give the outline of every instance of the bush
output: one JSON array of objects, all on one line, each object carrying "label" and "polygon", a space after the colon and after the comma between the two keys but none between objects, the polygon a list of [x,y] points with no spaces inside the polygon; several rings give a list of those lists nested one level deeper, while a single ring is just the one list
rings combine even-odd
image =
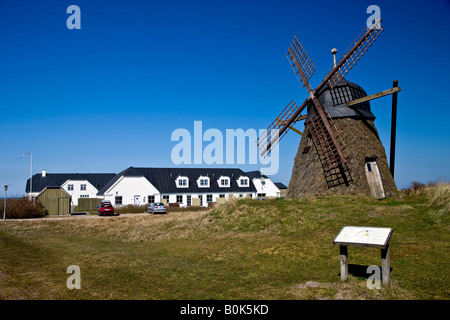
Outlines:
[{"label": "bush", "polygon": [[[143,204],[145,205],[130,205],[116,206],[115,209],[115,213],[119,214],[134,213],[145,213],[147,212],[148,204]],[[209,205],[209,207],[192,207],[194,206],[186,207],[180,207],[178,203],[170,203],[167,207],[167,212],[183,212],[202,211],[206,211],[210,209],[215,204],[211,203]]]},{"label": "bush", "polygon": [[432,187],[433,189],[436,185],[436,183],[434,182],[428,182],[427,184],[415,181],[413,182],[411,182],[410,186],[402,190],[406,195],[417,194],[427,194]]},{"label": "bush", "polygon": [[131,205],[115,206],[114,209],[115,209],[115,213],[121,214],[128,213],[145,213],[148,207],[148,205],[146,204],[144,205]]},{"label": "bush", "polygon": [[193,206],[186,207],[174,206],[171,203],[168,207],[167,205],[167,212],[192,212],[207,211],[212,207],[210,202],[209,207]]},{"label": "bush", "polygon": [[[46,212],[45,208],[41,205],[39,203],[35,203],[25,198],[20,199],[7,199],[6,204],[6,219],[18,219],[37,218],[45,216]],[[4,200],[0,200],[0,208],[1,216],[3,219],[4,204]]]}]

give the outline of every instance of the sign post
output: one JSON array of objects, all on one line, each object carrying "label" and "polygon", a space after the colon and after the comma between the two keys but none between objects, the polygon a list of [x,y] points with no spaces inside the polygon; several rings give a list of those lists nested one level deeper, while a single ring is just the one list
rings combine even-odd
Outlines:
[{"label": "sign post", "polygon": [[348,278],[348,246],[356,246],[380,248],[381,249],[382,271],[382,281],[384,286],[390,286],[390,266],[389,245],[389,241],[393,232],[393,228],[358,227],[360,226],[344,226],[341,230],[332,243],[340,246],[340,260],[341,280],[345,282]]}]

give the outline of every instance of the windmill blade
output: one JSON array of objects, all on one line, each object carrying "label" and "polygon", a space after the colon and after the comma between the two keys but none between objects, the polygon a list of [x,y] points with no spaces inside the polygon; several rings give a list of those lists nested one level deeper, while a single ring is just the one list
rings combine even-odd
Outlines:
[{"label": "windmill blade", "polygon": [[260,150],[260,155],[265,157],[271,152],[271,148],[275,147],[284,135],[290,130],[290,126],[297,121],[301,113],[306,107],[310,102],[310,98],[307,98],[303,104],[299,108],[292,99],[291,101],[279,115],[260,136],[256,141],[257,145]]},{"label": "windmill blade", "polygon": [[317,69],[300,43],[294,35],[294,37],[291,46],[288,50],[288,52],[286,55],[302,87],[305,87],[308,83],[309,80],[315,71]]},{"label": "windmill blade", "polygon": [[346,162],[346,158],[343,153],[345,146],[344,142],[340,135],[325,106],[322,106],[315,103],[317,112],[313,115],[306,125],[309,130],[309,132],[314,143],[325,174],[340,165]]},{"label": "windmill blade", "polygon": [[335,66],[329,71],[327,75],[315,91],[318,92],[327,82],[332,89],[336,86],[361,58],[380,35],[383,30],[381,27],[381,19],[379,19],[372,28],[366,27],[364,30],[341,57],[337,62]]}]

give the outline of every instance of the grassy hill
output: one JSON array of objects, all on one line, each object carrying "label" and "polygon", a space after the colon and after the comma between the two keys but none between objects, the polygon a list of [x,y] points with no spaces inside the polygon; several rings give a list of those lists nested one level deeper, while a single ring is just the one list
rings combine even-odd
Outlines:
[{"label": "grassy hill", "polygon": [[[208,211],[190,212],[173,212],[166,215],[125,214],[115,217],[81,217],[45,220],[6,221],[0,224],[0,299],[450,299],[449,261],[449,210],[450,188],[448,184],[410,188],[396,199],[391,198],[380,201],[366,197],[319,197],[301,200],[274,199],[261,201],[246,199],[232,201]],[[350,278],[343,284],[339,276],[339,248],[331,243],[344,225],[391,227],[395,229],[390,243],[391,253],[392,287],[374,291],[367,288],[365,274],[368,265],[381,265],[379,249],[349,247]],[[81,290],[70,290],[66,288],[67,268],[71,265],[78,265],[81,271]]]}]

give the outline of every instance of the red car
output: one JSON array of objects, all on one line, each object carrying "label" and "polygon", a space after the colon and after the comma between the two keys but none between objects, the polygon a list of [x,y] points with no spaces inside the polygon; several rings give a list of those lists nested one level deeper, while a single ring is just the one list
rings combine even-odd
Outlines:
[{"label": "red car", "polygon": [[100,206],[98,208],[98,215],[114,215],[114,208],[110,202],[101,202]]}]

